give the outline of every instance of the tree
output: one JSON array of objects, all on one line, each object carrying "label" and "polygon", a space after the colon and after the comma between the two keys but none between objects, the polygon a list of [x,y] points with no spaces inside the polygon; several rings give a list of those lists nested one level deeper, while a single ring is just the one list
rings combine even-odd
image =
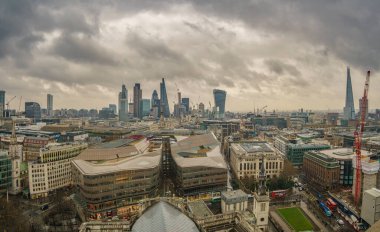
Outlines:
[{"label": "tree", "polygon": [[298,174],[298,171],[294,168],[292,164],[289,160],[285,159],[284,162],[284,168],[282,174],[281,172],[281,176],[282,176],[287,179],[291,179],[293,177]]}]

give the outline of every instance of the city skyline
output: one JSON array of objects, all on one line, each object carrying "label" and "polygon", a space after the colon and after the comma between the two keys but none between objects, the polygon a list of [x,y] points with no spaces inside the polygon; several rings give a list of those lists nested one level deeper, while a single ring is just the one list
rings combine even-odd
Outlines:
[{"label": "city skyline", "polygon": [[[230,111],[252,111],[254,105],[258,107],[268,105],[271,109],[288,110],[303,108],[317,110],[342,109],[345,95],[346,74],[345,66],[351,67],[354,102],[358,101],[365,78],[365,70],[370,69],[374,72],[370,89],[378,89],[380,85],[378,71],[380,66],[379,49],[377,45],[378,27],[376,10],[379,3],[361,4],[354,1],[336,2],[324,1],[316,3],[284,1],[251,2],[241,1],[234,3],[185,1],[175,4],[163,1],[154,4],[144,1],[128,4],[117,2],[107,5],[101,2],[91,4],[64,2],[38,2],[33,4],[28,1],[14,3],[4,2],[3,19],[9,31],[1,32],[0,47],[2,53],[0,60],[1,89],[7,90],[7,97],[23,96],[23,101],[37,101],[45,108],[46,94],[53,93],[55,108],[100,108],[119,101],[117,94],[121,84],[125,83],[131,93],[134,83],[141,83],[144,93],[143,98],[149,98],[153,90],[159,88],[160,78],[166,78],[169,106],[173,108],[172,102],[176,99],[176,84],[181,92],[196,104],[198,99],[206,105],[213,100],[212,89],[225,89],[228,93],[226,109]],[[380,93],[371,90],[369,98],[371,109],[380,107]],[[11,108],[17,108],[18,103],[12,101]],[[301,28],[297,23],[300,18],[304,24]],[[228,11],[232,6],[238,14]],[[285,14],[281,13],[283,8],[289,11]],[[13,19],[22,16],[22,21]],[[371,27],[368,22],[376,24]]]}]

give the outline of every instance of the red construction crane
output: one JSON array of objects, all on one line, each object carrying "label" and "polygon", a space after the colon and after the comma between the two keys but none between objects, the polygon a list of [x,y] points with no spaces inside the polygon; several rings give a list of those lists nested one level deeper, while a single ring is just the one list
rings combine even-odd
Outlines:
[{"label": "red construction crane", "polygon": [[355,143],[356,165],[356,173],[355,190],[355,194],[354,198],[356,206],[357,206],[358,208],[361,194],[361,175],[362,171],[361,164],[361,150],[362,140],[365,123],[366,118],[366,114],[368,110],[368,95],[369,85],[370,75],[370,71],[367,71],[367,74],[364,89],[364,93],[362,99],[362,103],[360,107],[360,116],[358,120],[358,125],[355,132],[354,133],[355,139]]}]

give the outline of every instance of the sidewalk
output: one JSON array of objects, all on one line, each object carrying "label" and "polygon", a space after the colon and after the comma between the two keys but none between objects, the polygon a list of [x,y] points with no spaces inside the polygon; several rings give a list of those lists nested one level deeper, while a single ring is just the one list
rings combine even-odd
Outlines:
[{"label": "sidewalk", "polygon": [[275,222],[279,225],[284,232],[292,232],[291,228],[285,223],[281,217],[282,216],[280,216],[274,211],[270,211],[270,215]]},{"label": "sidewalk", "polygon": [[325,232],[329,231],[315,216],[312,212],[309,211],[305,202],[301,201],[300,204],[300,206],[305,213],[306,213],[309,218],[313,220],[313,221],[321,230],[322,231],[327,231]]}]

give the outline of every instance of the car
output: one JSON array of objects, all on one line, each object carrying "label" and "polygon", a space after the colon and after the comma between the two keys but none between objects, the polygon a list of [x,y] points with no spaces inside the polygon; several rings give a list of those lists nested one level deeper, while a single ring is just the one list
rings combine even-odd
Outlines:
[{"label": "car", "polygon": [[45,204],[41,206],[40,209],[42,211],[44,211],[48,209],[49,207],[49,205],[47,204]]},{"label": "car", "polygon": [[304,189],[301,187],[299,187],[298,190],[301,191]]},{"label": "car", "polygon": [[338,219],[337,222],[339,225],[344,225],[344,221],[340,219]]}]

